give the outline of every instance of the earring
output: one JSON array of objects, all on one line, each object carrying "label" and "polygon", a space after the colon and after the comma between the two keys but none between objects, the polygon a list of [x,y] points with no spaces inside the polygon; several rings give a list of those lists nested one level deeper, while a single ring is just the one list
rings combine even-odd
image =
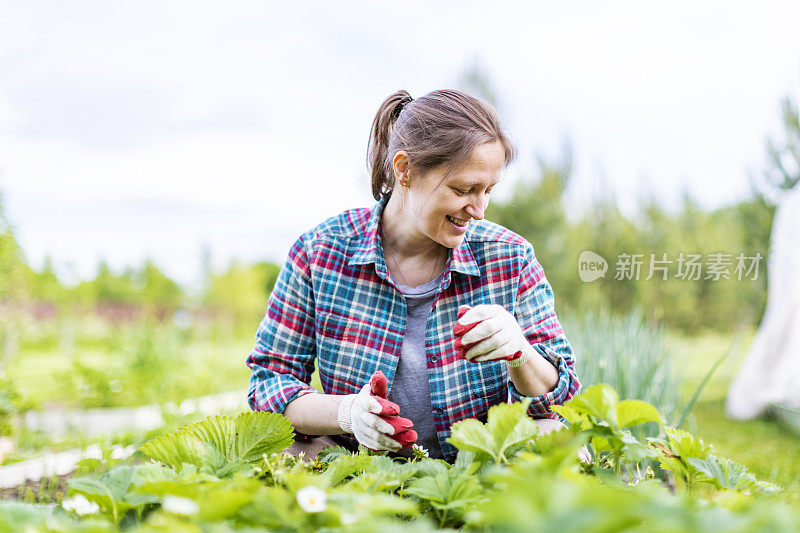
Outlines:
[{"label": "earring", "polygon": [[404,178],[400,180],[400,184],[405,188],[409,188],[410,186],[410,185],[409,181],[405,178]]}]

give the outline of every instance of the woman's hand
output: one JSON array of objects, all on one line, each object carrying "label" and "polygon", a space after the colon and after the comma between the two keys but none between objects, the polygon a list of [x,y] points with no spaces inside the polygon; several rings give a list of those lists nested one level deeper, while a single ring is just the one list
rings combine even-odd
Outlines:
[{"label": "woman's hand", "polygon": [[[400,450],[402,446],[391,437],[395,431],[391,424],[378,415],[383,412],[385,407],[370,393],[370,386],[368,382],[358,394],[346,395],[341,402],[339,410],[339,421],[341,429],[347,433],[352,433],[359,443],[373,450],[387,450],[395,452]],[[400,409],[389,409],[396,414]]]},{"label": "woman's hand", "polygon": [[503,307],[495,304],[480,304],[464,312],[464,306],[459,311],[459,318],[454,328],[457,349],[463,349],[464,357],[471,362],[479,362],[493,360],[512,360],[521,357],[530,357],[533,350],[514,316]]},{"label": "woman's hand", "polygon": [[373,450],[386,450],[396,452],[404,448],[409,447],[417,440],[417,434],[413,429],[413,423],[409,420],[399,416],[400,409],[398,405],[388,400],[388,389],[385,376],[378,370],[358,394],[346,395],[341,402],[338,416],[340,428],[347,433],[352,433],[359,443]]}]

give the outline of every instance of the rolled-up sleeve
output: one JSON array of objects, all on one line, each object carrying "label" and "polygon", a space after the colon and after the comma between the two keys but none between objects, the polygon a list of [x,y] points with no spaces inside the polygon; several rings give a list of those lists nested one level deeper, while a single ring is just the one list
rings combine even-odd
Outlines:
[{"label": "rolled-up sleeve", "polygon": [[521,394],[510,379],[508,383],[510,401],[520,401],[526,398],[532,398],[528,411],[529,415],[535,418],[548,418],[563,420],[557,413],[550,411],[550,407],[566,402],[579,392],[581,386],[575,370],[574,354],[555,313],[553,291],[545,276],[543,269],[534,254],[533,247],[527,244],[518,287],[515,316],[530,344],[558,370],[558,383],[552,391],[537,397],[528,397]]},{"label": "rolled-up sleeve", "polygon": [[257,330],[255,337],[255,346],[245,362],[252,372],[248,392],[248,402],[252,410],[273,412],[282,414],[289,402],[307,393],[319,392],[310,386],[310,379],[313,372],[316,353],[314,321],[315,317],[315,308],[308,256],[305,249],[308,234],[300,237],[291,248],[286,261],[280,272],[274,288],[268,300],[266,313]]}]

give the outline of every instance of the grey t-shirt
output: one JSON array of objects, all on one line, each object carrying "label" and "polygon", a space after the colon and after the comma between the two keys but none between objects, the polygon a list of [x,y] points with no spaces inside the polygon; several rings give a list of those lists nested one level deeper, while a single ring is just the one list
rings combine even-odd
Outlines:
[{"label": "grey t-shirt", "polygon": [[[444,274],[444,270],[437,278],[421,286],[411,287],[398,283],[398,287],[405,297],[407,305],[407,322],[401,351],[401,355],[388,399],[398,404],[401,410],[400,416],[411,420],[418,435],[417,444],[427,449],[431,458],[442,458],[443,456],[438,440],[429,390],[425,339],[427,320],[431,310],[434,297]],[[410,456],[410,449],[402,450],[398,455]]]}]

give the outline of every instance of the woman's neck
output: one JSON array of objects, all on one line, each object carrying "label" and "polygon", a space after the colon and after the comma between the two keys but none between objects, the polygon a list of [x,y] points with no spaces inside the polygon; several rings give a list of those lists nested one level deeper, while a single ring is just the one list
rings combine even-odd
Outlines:
[{"label": "woman's neck", "polygon": [[381,228],[384,250],[391,254],[399,261],[411,259],[415,259],[435,261],[448,254],[449,250],[439,243],[431,239],[419,231],[415,223],[414,214],[401,207],[399,196],[393,194],[384,209],[381,220]]}]

